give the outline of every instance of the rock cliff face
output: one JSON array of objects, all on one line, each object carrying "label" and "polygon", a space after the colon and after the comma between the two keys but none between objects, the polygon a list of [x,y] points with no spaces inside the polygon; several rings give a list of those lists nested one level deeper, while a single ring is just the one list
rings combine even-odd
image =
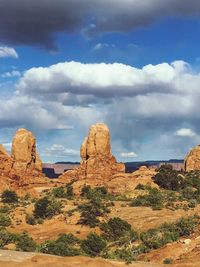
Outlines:
[{"label": "rock cliff face", "polygon": [[16,133],[13,139],[11,156],[13,160],[13,169],[16,173],[27,172],[32,173],[36,171],[42,172],[42,164],[40,159],[36,152],[36,140],[33,134],[25,129],[19,129]]},{"label": "rock cliff face", "polygon": [[10,172],[13,165],[13,161],[11,157],[7,152],[3,146],[3,145],[0,144],[0,173],[3,174],[9,174],[9,172]]},{"label": "rock cliff face", "polygon": [[189,152],[189,153],[186,157],[184,163],[184,167],[185,171],[200,170],[200,145],[199,145],[195,147]]},{"label": "rock cliff face", "polygon": [[88,137],[84,139],[83,143],[80,150],[81,159],[81,163],[79,168],[75,169],[76,170],[69,171],[60,176],[61,179],[71,179],[73,178],[78,180],[80,179],[84,179],[91,182],[98,184],[102,184],[112,179],[113,175],[120,173],[125,173],[125,167],[123,163],[117,163],[115,157],[111,154],[110,139],[110,135],[108,127],[102,123],[97,123],[99,124],[92,125],[89,131]]}]

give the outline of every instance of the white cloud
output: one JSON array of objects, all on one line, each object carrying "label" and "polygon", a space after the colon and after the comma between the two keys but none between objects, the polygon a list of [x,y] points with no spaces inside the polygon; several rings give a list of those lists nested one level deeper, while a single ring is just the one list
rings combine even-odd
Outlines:
[{"label": "white cloud", "polygon": [[104,49],[111,49],[116,48],[115,44],[100,43],[99,43],[95,45],[93,49],[93,51],[96,51]]},{"label": "white cloud", "polygon": [[165,63],[154,65],[149,65],[145,66],[141,69],[119,63],[107,64],[103,63],[97,64],[83,64],[79,62],[68,62],[60,63],[44,68],[45,67],[33,68],[26,71],[20,80],[17,86],[18,92],[25,94],[44,94],[46,98],[49,93],[53,95],[63,93],[67,93],[79,95],[93,95],[99,97],[132,96],[155,92],[168,93],[172,91],[181,91],[185,88],[184,83],[185,81],[190,82],[194,77],[196,80],[195,84],[193,81],[193,85],[197,90],[197,84],[200,80],[200,75],[191,74],[187,65],[184,61],[178,61],[171,64]]},{"label": "white cloud", "polygon": [[123,152],[119,154],[121,155],[120,156],[124,158],[135,158],[139,156],[134,152]]},{"label": "white cloud", "polygon": [[14,58],[18,58],[19,57],[17,53],[14,48],[4,46],[0,46],[0,58],[10,57]]},{"label": "white cloud", "polygon": [[46,157],[50,157],[55,156],[59,158],[60,156],[60,158],[64,158],[68,156],[75,157],[76,157],[80,155],[80,151],[78,150],[73,149],[69,148],[66,148],[65,146],[58,144],[53,144],[50,148],[46,148],[44,152],[44,154]]},{"label": "white cloud", "polygon": [[182,128],[178,130],[175,132],[176,137],[177,136],[182,137],[194,137],[196,135],[194,131],[192,129],[186,128]]},{"label": "white cloud", "polygon": [[19,77],[21,76],[21,73],[19,71],[15,70],[8,72],[6,72],[2,74],[1,75],[2,78],[6,78]]}]

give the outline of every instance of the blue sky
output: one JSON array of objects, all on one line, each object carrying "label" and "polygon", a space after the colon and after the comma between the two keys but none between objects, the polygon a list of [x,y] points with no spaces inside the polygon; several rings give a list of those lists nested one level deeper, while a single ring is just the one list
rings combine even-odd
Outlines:
[{"label": "blue sky", "polygon": [[104,121],[110,128],[113,152],[119,161],[132,161],[160,159],[183,158],[188,151],[192,147],[200,143],[200,116],[199,112],[200,90],[200,2],[196,0],[187,1],[171,0],[167,1],[149,0],[140,1],[136,0],[89,0],[81,1],[63,0],[29,1],[1,0],[0,6],[0,141],[9,150],[12,137],[17,128],[23,127],[33,131],[37,138],[37,147],[44,162],[65,161],[79,161],[79,148],[91,124]]}]

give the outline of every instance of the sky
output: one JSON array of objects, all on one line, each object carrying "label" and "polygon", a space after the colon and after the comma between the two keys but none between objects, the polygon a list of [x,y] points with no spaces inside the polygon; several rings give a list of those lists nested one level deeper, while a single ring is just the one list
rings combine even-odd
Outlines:
[{"label": "sky", "polygon": [[192,147],[200,144],[200,4],[200,0],[141,0],[0,0],[0,141],[9,152],[12,138],[18,128],[25,128],[33,132],[37,139],[37,147],[43,162],[74,161],[80,161],[79,151],[80,146],[91,125],[98,122],[103,122],[107,124],[110,130],[112,150],[118,161],[133,161],[182,159]]}]

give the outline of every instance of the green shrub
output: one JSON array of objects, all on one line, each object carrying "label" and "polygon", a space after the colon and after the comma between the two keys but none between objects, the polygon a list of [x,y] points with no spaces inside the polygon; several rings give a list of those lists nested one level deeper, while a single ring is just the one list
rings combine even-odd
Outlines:
[{"label": "green shrub", "polygon": [[153,189],[150,189],[148,194],[144,195],[140,195],[134,199],[132,201],[130,205],[134,207],[137,206],[149,206],[155,209],[162,209],[163,207],[164,196],[163,195],[161,191],[156,188],[151,188]]},{"label": "green shrub", "polygon": [[98,225],[99,224],[99,220],[98,217],[102,216],[110,211],[102,201],[101,199],[94,199],[93,198],[86,203],[82,205],[79,205],[78,207],[81,213],[81,217],[78,223],[80,224],[89,225],[90,227],[94,227]]},{"label": "green shrub", "polygon": [[7,190],[6,190],[2,193],[1,198],[3,203],[17,203],[18,201],[18,197],[15,191]]},{"label": "green shrub", "polygon": [[188,204],[188,207],[191,208],[195,208],[197,205],[197,200],[195,199],[191,199]]},{"label": "green shrub", "polygon": [[81,196],[86,198],[89,199],[95,198],[104,199],[112,197],[108,194],[108,193],[107,189],[104,186],[100,187],[90,188],[92,187],[88,185],[84,185],[81,191]]},{"label": "green shrub", "polygon": [[145,185],[139,183],[135,188],[137,190],[145,190]]},{"label": "green shrub", "polygon": [[6,214],[0,213],[0,226],[6,227],[11,225],[11,221],[10,217]]},{"label": "green shrub", "polygon": [[62,234],[58,237],[57,242],[62,242],[67,245],[75,245],[80,243],[80,240],[72,234],[71,233],[69,234]]},{"label": "green shrub", "polygon": [[13,242],[13,235],[6,230],[7,229],[1,228],[0,229],[0,248],[2,248],[6,245],[12,242]]},{"label": "green shrub", "polygon": [[131,225],[127,222],[117,217],[111,219],[107,222],[106,223],[102,223],[100,227],[103,232],[103,237],[110,241],[113,241],[118,240],[118,239],[131,234],[132,232],[132,238],[136,240],[137,239],[137,235],[136,232],[134,237],[133,233],[134,233],[131,228]]},{"label": "green shrub", "polygon": [[71,183],[70,183],[66,185],[66,195],[68,199],[72,199],[74,196],[73,187]]},{"label": "green shrub", "polygon": [[158,172],[153,178],[154,182],[160,186],[162,188],[170,190],[178,191],[184,187],[184,180],[182,176],[178,171],[174,170],[173,169],[172,165],[164,164],[166,165],[162,165],[158,170]]},{"label": "green shrub", "polygon": [[134,262],[135,260],[135,256],[133,252],[130,248],[120,248],[122,249],[117,249],[115,252],[115,257],[118,259],[122,260],[126,262],[126,264],[131,264],[133,260]]},{"label": "green shrub", "polygon": [[58,188],[53,188],[52,192],[54,197],[59,198],[66,198],[66,192],[64,187],[56,187]]},{"label": "green shrub", "polygon": [[62,207],[62,203],[59,201],[54,200],[47,197],[43,197],[37,201],[36,202],[34,206],[34,215],[36,218],[40,218],[44,219],[47,218],[51,218],[55,215],[59,214],[61,211]]},{"label": "green shrub", "polygon": [[80,250],[69,246],[64,243],[65,242],[57,241],[46,241],[46,242],[42,244],[40,248],[40,252],[47,254],[49,254],[61,256],[76,256],[80,255]]},{"label": "green shrub", "polygon": [[27,233],[23,233],[23,234],[19,236],[17,242],[16,241],[16,246],[17,250],[27,252],[34,252],[36,249],[36,244],[32,237],[30,237]]},{"label": "green shrub", "polygon": [[164,259],[163,263],[166,264],[172,264],[173,263],[173,259],[169,258],[165,258],[167,259]]},{"label": "green shrub", "polygon": [[32,215],[27,214],[26,217],[26,223],[31,225],[35,225],[37,222],[34,216]]},{"label": "green shrub", "polygon": [[105,240],[101,237],[94,233],[90,233],[87,237],[87,239],[82,241],[81,246],[82,250],[87,254],[94,257],[98,255],[106,248],[107,244]]}]

